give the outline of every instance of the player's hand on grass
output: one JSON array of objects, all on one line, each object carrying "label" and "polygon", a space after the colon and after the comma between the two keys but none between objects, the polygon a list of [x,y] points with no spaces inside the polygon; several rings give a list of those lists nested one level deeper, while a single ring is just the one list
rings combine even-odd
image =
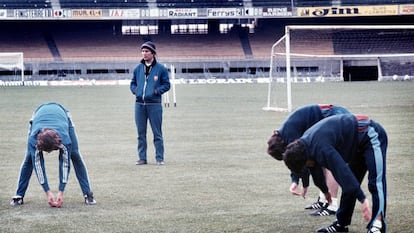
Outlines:
[{"label": "player's hand on grass", "polygon": [[366,221],[369,221],[371,218],[371,211],[370,204],[367,198],[365,198],[365,199],[362,203],[361,209],[363,216]]},{"label": "player's hand on grass", "polygon": [[63,192],[61,191],[59,191],[57,195],[56,202],[56,203],[55,207],[60,208],[63,204]]},{"label": "player's hand on grass", "polygon": [[298,189],[298,184],[294,182],[293,182],[290,187],[289,190],[291,193],[291,194],[296,195],[301,195],[301,194]]}]

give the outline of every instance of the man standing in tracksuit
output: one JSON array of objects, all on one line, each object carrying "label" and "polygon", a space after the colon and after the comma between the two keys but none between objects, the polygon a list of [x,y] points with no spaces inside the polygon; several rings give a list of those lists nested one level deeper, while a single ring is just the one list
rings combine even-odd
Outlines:
[{"label": "man standing in tracksuit", "polygon": [[[283,160],[282,156],[288,144],[301,137],[305,131],[319,121],[327,117],[340,114],[351,114],[348,110],[340,106],[329,104],[319,104],[317,105],[307,105],[297,109],[292,113],[287,118],[279,129],[274,131],[274,133],[268,141],[268,153],[277,160]],[[329,206],[325,199],[325,195],[321,192],[316,202],[305,207],[305,209],[316,209],[316,211],[311,213],[312,216],[324,216],[335,215],[337,208],[337,199],[338,185],[332,175],[328,170],[324,169],[329,190],[332,196],[332,202]],[[303,185],[302,194],[297,191],[300,178],[292,173],[291,176],[292,181],[290,191],[295,195],[301,195],[305,197],[309,182],[308,175],[301,176]]]},{"label": "man standing in tracksuit", "polygon": [[[72,161],[75,171],[78,180],[85,199],[85,204],[90,205],[96,205],[90,185],[87,169],[79,150],[77,138],[71,116],[70,112],[60,104],[52,102],[41,104],[35,111],[31,119],[28,138],[26,156],[21,166],[16,195],[12,198],[11,205],[16,206],[24,204],[23,199],[29,184],[30,178],[34,169],[39,182],[46,193],[49,205],[53,207],[61,207],[63,203],[63,193],[69,177],[70,165],[70,161]],[[46,174],[44,160],[44,152],[50,152],[54,150],[59,150],[59,191],[56,200],[50,190]]]},{"label": "man standing in tracksuit", "polygon": [[161,64],[156,61],[156,46],[152,41],[147,41],[141,45],[141,53],[143,58],[133,72],[133,77],[130,83],[130,91],[136,96],[135,113],[135,119],[138,135],[138,145],[137,149],[139,158],[135,165],[143,165],[147,164],[147,140],[146,136],[147,132],[147,123],[149,120],[154,137],[155,157],[157,165],[164,165],[164,147],[162,131],[162,95],[170,89],[170,84],[168,70]]},{"label": "man standing in tracksuit", "polygon": [[[324,187],[325,180],[322,167],[329,169],[342,189],[340,205],[336,215],[337,219],[332,225],[318,229],[318,232],[348,232],[348,226],[351,222],[356,200],[362,202],[362,212],[365,220],[369,221],[367,226],[368,233],[381,232],[386,232],[386,162],[387,134],[380,124],[365,116],[345,114],[323,119],[307,130],[301,138],[289,144],[283,156],[285,163],[292,172],[299,173],[308,168],[316,185],[325,193],[327,199],[330,200],[330,194]],[[368,172],[368,188],[372,195],[372,213],[369,202],[360,186],[367,170]]]}]

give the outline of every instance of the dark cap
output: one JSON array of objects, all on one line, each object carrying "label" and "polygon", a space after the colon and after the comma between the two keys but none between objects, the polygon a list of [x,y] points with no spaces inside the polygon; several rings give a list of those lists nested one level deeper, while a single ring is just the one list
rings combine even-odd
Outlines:
[{"label": "dark cap", "polygon": [[141,45],[141,49],[145,48],[150,50],[153,54],[156,54],[156,47],[155,43],[154,43],[151,41],[147,41],[145,42]]}]

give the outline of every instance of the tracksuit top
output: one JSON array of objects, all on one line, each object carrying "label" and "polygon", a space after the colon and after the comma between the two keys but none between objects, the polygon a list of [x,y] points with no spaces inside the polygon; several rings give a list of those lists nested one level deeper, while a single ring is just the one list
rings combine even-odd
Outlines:
[{"label": "tracksuit top", "polygon": [[317,163],[314,167],[309,168],[316,186],[320,188],[322,192],[326,193],[327,191],[324,186],[325,182],[325,178],[321,167],[325,167],[331,171],[335,178],[342,188],[343,192],[356,194],[355,198],[362,202],[365,198],[365,195],[361,189],[360,185],[347,164],[352,159],[350,158],[356,154],[359,142],[358,133],[358,122],[355,116],[351,114],[342,114],[329,117],[321,120],[314,125],[305,132],[301,139],[305,147],[307,159],[313,160]]},{"label": "tracksuit top", "polygon": [[[316,123],[325,118],[333,115],[342,114],[350,114],[349,111],[342,107],[330,104],[320,104],[318,105],[310,105],[304,106],[296,110],[292,113],[289,116],[278,130],[279,134],[286,144],[286,145],[301,137],[308,128],[312,127]],[[309,174],[303,174],[302,177],[303,186],[308,188],[309,184]],[[293,182],[298,182],[300,179],[293,174],[291,176]]]},{"label": "tracksuit top", "polygon": [[[162,94],[166,92],[170,89],[170,83],[168,74],[168,70],[161,64],[157,62],[154,57],[154,60],[149,69],[149,73],[146,73],[146,66],[143,58],[134,70],[132,79],[130,83],[130,89],[132,93],[136,96],[136,102],[139,104],[161,104],[162,99],[161,98]],[[157,92],[154,91],[157,90]]]},{"label": "tracksuit top", "polygon": [[69,175],[69,166],[70,168],[69,158],[70,152],[66,151],[72,145],[69,133],[69,120],[68,116],[69,112],[64,107],[57,103],[49,102],[51,103],[46,103],[38,107],[33,114],[32,118],[30,121],[31,126],[30,127],[28,139],[28,152],[31,155],[34,169],[39,182],[42,186],[45,192],[49,190],[49,188],[44,163],[40,161],[44,152],[37,150],[37,134],[44,128],[49,128],[55,130],[59,135],[61,137],[64,148],[60,150],[59,160],[60,170],[63,174],[59,174],[59,191],[64,191]]}]

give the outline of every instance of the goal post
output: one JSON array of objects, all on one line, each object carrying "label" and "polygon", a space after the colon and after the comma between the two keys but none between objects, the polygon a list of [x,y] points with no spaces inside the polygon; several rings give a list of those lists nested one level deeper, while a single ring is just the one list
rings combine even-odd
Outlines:
[{"label": "goal post", "polygon": [[[176,107],[177,107],[176,98],[176,91],[175,84],[176,86],[175,77],[176,72],[175,70],[175,66],[172,64],[169,65],[170,75],[170,79],[171,89],[167,92],[163,94],[163,98],[164,106],[166,107],[170,107],[170,92],[172,92],[172,98],[173,106]],[[167,65],[164,66],[168,67]]]},{"label": "goal post", "polygon": [[267,103],[263,110],[272,111],[292,111],[293,107],[292,100],[292,83],[323,82],[328,81],[393,80],[401,80],[414,79],[414,69],[412,65],[414,61],[414,25],[323,25],[319,26],[313,25],[287,25],[285,29],[285,34],[273,44],[271,49]]},{"label": "goal post", "polygon": [[11,71],[15,70],[16,71],[20,71],[20,80],[23,84],[24,80],[24,59],[23,52],[14,52],[12,53],[0,53],[0,70],[6,70]]}]

